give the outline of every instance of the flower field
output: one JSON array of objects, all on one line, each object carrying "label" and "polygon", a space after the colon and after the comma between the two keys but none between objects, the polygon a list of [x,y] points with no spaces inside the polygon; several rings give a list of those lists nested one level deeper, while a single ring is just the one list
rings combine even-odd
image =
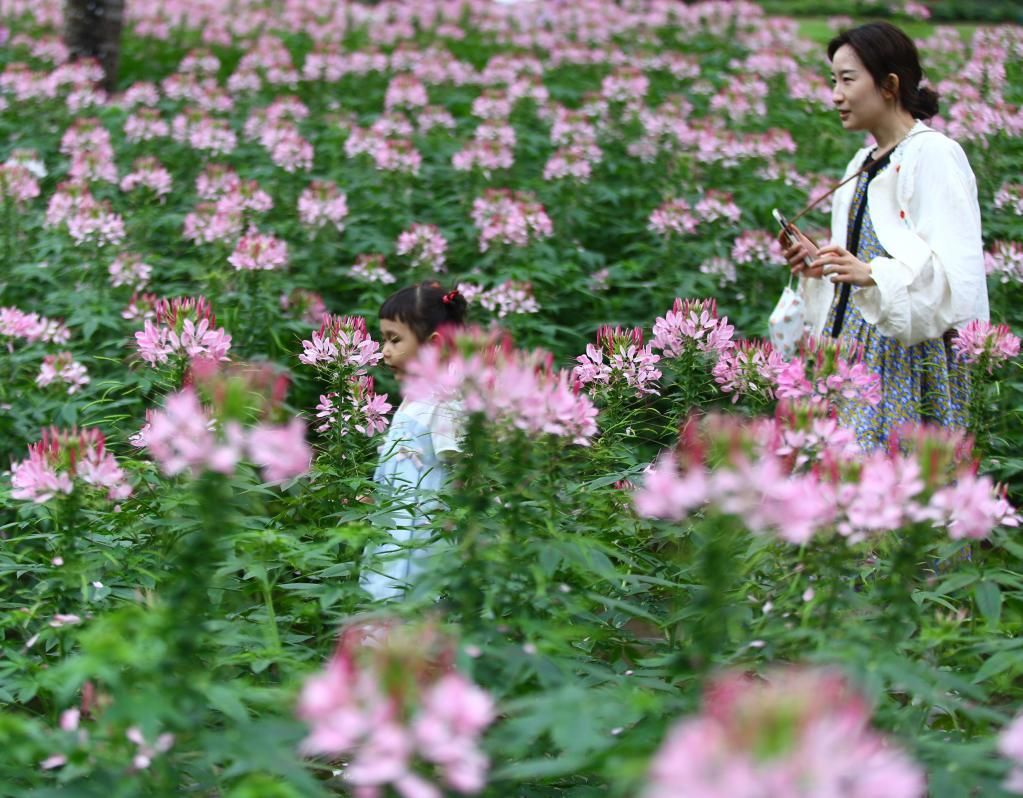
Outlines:
[{"label": "flower field", "polygon": [[[188,795],[233,798],[516,796],[520,798],[953,798],[1023,794],[1023,546],[1017,538],[1023,478],[1019,342],[1023,311],[1023,28],[933,28],[918,44],[943,108],[932,124],[963,144],[978,179],[993,322],[966,325],[951,344],[971,376],[970,431],[902,427],[888,448],[865,453],[836,418],[848,401],[879,402],[880,382],[845,342],[807,337],[789,359],[766,342],[766,320],[788,276],[770,209],[794,213],[833,184],[862,139],[844,132],[833,111],[824,46],[799,36],[799,25],[744,2],[427,0],[366,5],[338,0],[128,0],[117,92],[104,93],[98,64],[68,60],[58,0],[0,0],[0,744],[0,796],[81,798]],[[375,600],[359,585],[401,507],[372,481],[379,448],[399,402],[440,396],[464,407],[462,450],[427,516],[422,572],[398,601]],[[377,309],[397,288],[433,278],[468,300],[470,325],[421,350],[401,385],[384,367]],[[829,237],[826,202],[800,223],[818,241]]]}]

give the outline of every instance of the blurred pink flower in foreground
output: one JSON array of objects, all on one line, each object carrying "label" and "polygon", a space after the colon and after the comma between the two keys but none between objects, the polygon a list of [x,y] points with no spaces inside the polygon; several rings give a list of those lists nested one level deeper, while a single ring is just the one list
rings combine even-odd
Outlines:
[{"label": "blurred pink flower in foreground", "polygon": [[[988,476],[978,476],[969,441],[944,429],[925,426],[906,427],[893,434],[889,449],[863,453],[855,443],[855,436],[830,417],[826,404],[782,402],[774,419],[745,420],[734,416],[711,415],[685,424],[677,451],[665,453],[648,469],[642,486],[633,495],[638,515],[680,522],[702,507],[737,519],[753,534],[769,534],[796,545],[806,544],[816,535],[838,534],[852,544],[916,524],[945,530],[951,539],[986,538],[998,526],[1017,527],[1021,520],[1004,493]],[[725,454],[710,459],[707,453]]]},{"label": "blurred pink flower in foreground", "polygon": [[408,399],[430,401],[461,401],[468,413],[481,413],[504,434],[516,429],[532,436],[548,434],[566,438],[586,447],[597,432],[596,420],[597,410],[588,396],[575,387],[567,371],[551,369],[549,355],[540,351],[528,352],[516,350],[509,339],[475,329],[452,332],[451,337],[436,346],[422,347],[416,359],[409,366],[403,392]]},{"label": "blurred pink flower in foreground", "polygon": [[925,772],[901,750],[871,728],[867,705],[839,673],[818,669],[792,667],[770,671],[761,681],[742,674],[726,675],[713,681],[704,696],[702,714],[679,721],[672,729],[652,761],[643,798],[819,798],[923,798],[926,792]]},{"label": "blurred pink flower in foreground", "polygon": [[432,779],[436,779],[460,794],[476,794],[484,788],[489,761],[479,747],[480,736],[495,718],[493,698],[450,665],[454,645],[428,625],[405,627],[392,622],[368,622],[347,627],[324,670],[305,681],[296,712],[311,728],[300,749],[311,756],[320,754],[344,758],[343,778],[365,798],[379,798],[389,786],[406,798],[440,798],[442,792]]}]

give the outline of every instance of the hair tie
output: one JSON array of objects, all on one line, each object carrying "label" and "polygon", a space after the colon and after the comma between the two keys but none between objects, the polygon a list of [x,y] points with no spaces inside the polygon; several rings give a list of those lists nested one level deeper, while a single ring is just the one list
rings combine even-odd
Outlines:
[{"label": "hair tie", "polygon": [[446,305],[451,304],[455,298],[459,296],[459,291],[456,289],[446,294],[442,298],[442,302]]}]

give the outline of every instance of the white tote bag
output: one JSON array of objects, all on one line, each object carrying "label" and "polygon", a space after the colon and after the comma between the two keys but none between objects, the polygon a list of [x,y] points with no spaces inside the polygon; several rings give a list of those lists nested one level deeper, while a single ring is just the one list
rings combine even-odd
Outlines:
[{"label": "white tote bag", "polygon": [[805,302],[798,292],[792,288],[792,276],[768,319],[769,339],[774,349],[780,352],[784,358],[789,359],[795,355],[804,334],[805,318]]}]

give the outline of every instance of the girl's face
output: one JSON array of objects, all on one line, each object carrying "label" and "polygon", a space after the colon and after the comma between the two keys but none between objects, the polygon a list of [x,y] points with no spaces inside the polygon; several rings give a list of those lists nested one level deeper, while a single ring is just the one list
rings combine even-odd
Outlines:
[{"label": "girl's face", "polygon": [[412,330],[408,325],[401,321],[386,319],[380,319],[380,326],[383,343],[382,353],[385,365],[392,369],[399,378],[403,376],[408,363],[415,357],[421,344]]},{"label": "girl's face", "polygon": [[881,90],[876,84],[872,75],[865,67],[854,49],[847,44],[840,47],[835,53],[832,61],[833,103],[839,112],[843,127],[847,130],[858,130],[873,131],[889,115],[896,110],[890,94]]}]

